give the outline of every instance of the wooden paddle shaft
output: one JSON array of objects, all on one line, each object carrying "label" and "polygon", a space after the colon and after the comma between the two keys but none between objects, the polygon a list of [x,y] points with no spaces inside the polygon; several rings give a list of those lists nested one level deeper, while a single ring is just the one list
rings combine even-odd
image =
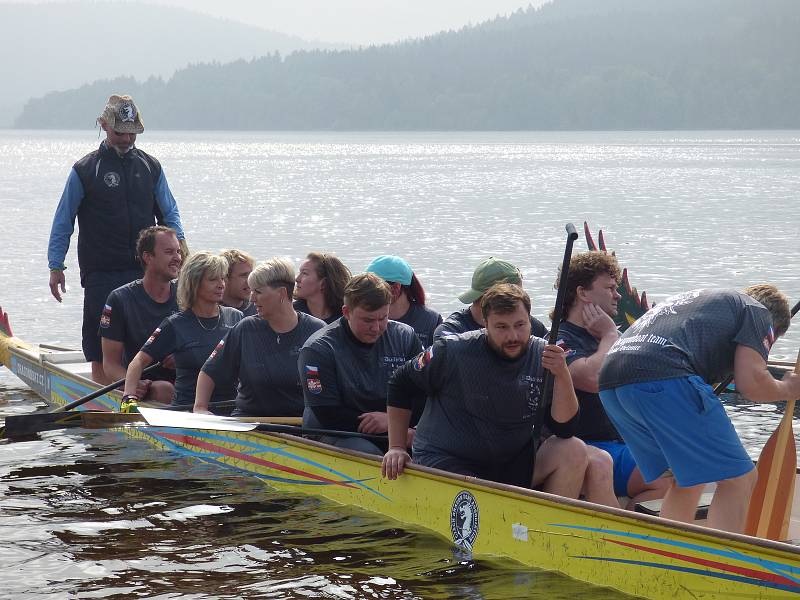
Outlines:
[{"label": "wooden paddle shaft", "polygon": [[[779,541],[787,539],[794,494],[796,463],[796,449],[792,424],[794,410],[796,399],[792,398],[787,403],[784,414],[778,427],[767,442],[758,461],[757,468],[758,479],[752,495],[745,526],[745,533],[756,536]],[[793,372],[800,373],[800,352]]]}]

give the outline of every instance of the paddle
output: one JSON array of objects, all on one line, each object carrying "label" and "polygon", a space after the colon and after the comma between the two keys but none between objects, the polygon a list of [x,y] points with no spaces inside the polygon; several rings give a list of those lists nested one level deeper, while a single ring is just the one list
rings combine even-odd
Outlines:
[{"label": "paddle", "polygon": [[[730,375],[724,380],[720,383],[714,388],[714,394],[719,395],[725,391],[730,383],[733,381],[733,375]],[[800,309],[800,300],[791,308],[791,317],[794,317]]]},{"label": "paddle", "polygon": [[[44,431],[73,428],[84,428],[91,429],[121,427],[145,427],[150,425],[140,413],[123,413],[104,411],[70,411],[70,412],[21,415],[13,415],[6,417],[5,427],[0,428],[0,438],[17,438],[29,436]],[[302,425],[302,417],[231,417],[233,419],[250,423],[267,423],[287,425]],[[185,407],[166,407],[159,410],[172,411],[176,408],[191,408],[190,405]]]},{"label": "paddle", "polygon": [[[52,410],[50,413],[58,413],[67,411],[82,405],[122,386],[125,382],[125,378],[124,378],[99,389],[70,403]],[[141,371],[143,375],[152,371],[161,365],[161,362],[156,362]]]},{"label": "paddle", "polygon": [[205,430],[214,430],[239,432],[256,430],[265,432],[284,433],[295,435],[320,435],[338,437],[357,437],[375,441],[387,441],[387,435],[373,435],[356,432],[309,428],[286,425],[262,423],[254,422],[255,418],[244,418],[240,420],[236,418],[190,413],[178,413],[157,409],[139,407],[139,411],[150,426]]},{"label": "paddle", "polygon": [[[792,398],[787,403],[783,417],[778,427],[769,438],[757,462],[758,479],[750,502],[744,530],[746,534],[779,541],[784,540],[788,537],[788,528],[794,494],[796,467],[796,452],[792,421],[796,398]],[[795,365],[795,373],[800,373],[800,352]]]},{"label": "paddle", "polygon": [[[555,344],[558,337],[558,332],[563,313],[563,306],[573,245],[578,236],[575,226],[571,223],[567,223],[565,227],[567,232],[567,239],[559,278],[559,282],[551,327],[548,337],[548,344]],[[535,458],[538,447],[546,411],[550,409],[553,391],[553,379],[551,373],[545,369],[542,395],[535,415],[533,433],[533,448],[534,452],[532,462],[535,463]]]}]

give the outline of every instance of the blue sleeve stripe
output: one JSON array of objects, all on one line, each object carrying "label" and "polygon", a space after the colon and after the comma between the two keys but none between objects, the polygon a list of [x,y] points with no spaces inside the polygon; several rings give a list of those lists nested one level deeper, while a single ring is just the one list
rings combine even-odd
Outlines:
[{"label": "blue sleeve stripe", "polygon": [[162,169],[155,190],[156,201],[163,216],[165,225],[174,229],[177,233],[178,239],[184,239],[185,237],[177,204],[172,194],[165,177]]},{"label": "blue sleeve stripe", "polygon": [[76,171],[72,169],[69,175],[63,192],[54,216],[48,246],[48,268],[53,269],[63,269],[65,259],[70,242],[70,238],[74,231],[74,222],[84,194],[83,186]]}]

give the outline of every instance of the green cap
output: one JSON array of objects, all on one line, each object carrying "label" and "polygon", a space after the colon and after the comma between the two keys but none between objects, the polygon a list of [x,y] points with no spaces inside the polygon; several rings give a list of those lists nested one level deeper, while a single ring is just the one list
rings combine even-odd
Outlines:
[{"label": "green cap", "polygon": [[471,288],[467,291],[459,295],[458,298],[462,303],[470,304],[479,298],[493,285],[499,283],[510,283],[519,285],[522,281],[521,273],[514,265],[507,261],[502,260],[489,257],[478,265],[475,270],[472,277]]}]

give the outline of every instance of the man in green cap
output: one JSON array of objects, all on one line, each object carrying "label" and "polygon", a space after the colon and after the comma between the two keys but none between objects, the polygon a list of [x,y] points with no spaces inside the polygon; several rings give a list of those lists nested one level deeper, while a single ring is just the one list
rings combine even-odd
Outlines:
[{"label": "man in green cap", "polygon": [[[506,283],[522,285],[522,275],[518,268],[508,261],[490,257],[481,262],[474,271],[472,278],[470,289],[458,296],[459,300],[468,306],[451,314],[442,324],[438,326],[434,334],[434,341],[444,336],[455,335],[484,328],[486,324],[481,311],[481,299],[484,293],[496,283]],[[547,336],[547,329],[539,320],[531,315],[531,334],[543,338]]]}]

